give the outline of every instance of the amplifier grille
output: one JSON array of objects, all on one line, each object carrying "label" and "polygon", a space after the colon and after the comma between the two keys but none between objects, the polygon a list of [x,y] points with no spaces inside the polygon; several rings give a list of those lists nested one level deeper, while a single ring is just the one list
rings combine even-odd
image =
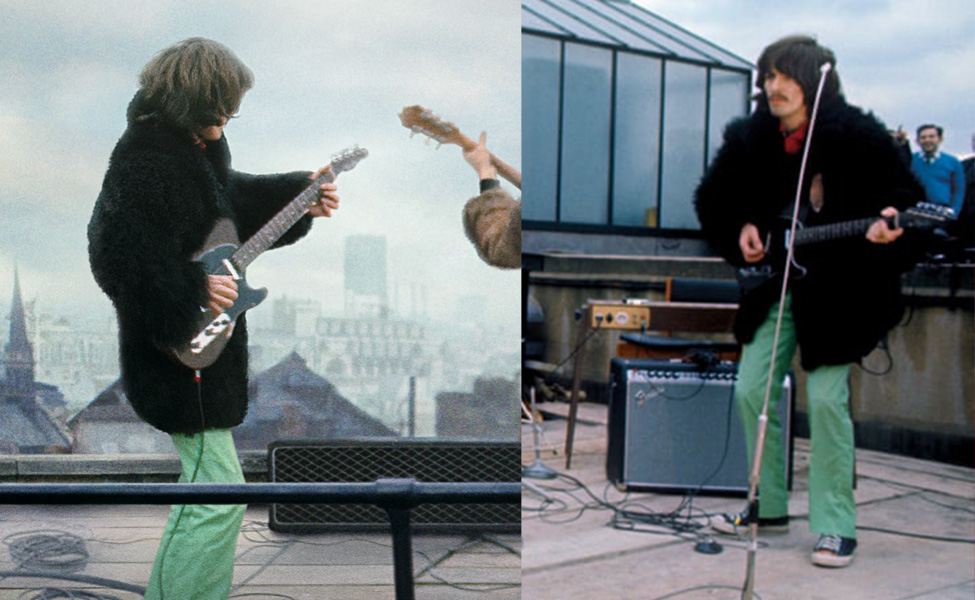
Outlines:
[{"label": "amplifier grille", "polygon": [[[473,442],[394,440],[315,441],[277,441],[269,447],[269,480],[276,482],[323,482],[370,483],[382,478],[412,478],[420,482],[518,482],[521,476],[520,444],[516,442]],[[388,516],[382,508],[366,504],[273,504],[270,511],[270,528],[279,531],[307,531],[388,529]],[[411,523],[415,530],[518,530],[520,526],[520,506],[505,504],[423,504],[411,511]]]}]

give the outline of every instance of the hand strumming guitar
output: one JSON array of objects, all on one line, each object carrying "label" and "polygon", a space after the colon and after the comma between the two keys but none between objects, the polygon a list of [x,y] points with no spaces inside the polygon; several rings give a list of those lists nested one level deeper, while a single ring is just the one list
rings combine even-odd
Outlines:
[{"label": "hand strumming guitar", "polygon": [[739,238],[739,246],[746,262],[751,263],[755,263],[764,259],[765,255],[765,249],[757,226],[751,223],[746,223],[741,230]]},{"label": "hand strumming guitar", "polygon": [[218,314],[222,313],[225,309],[230,308],[238,297],[238,287],[236,282],[232,276],[228,275],[212,275],[207,275],[208,279],[208,286],[209,302],[205,308],[211,309]]}]

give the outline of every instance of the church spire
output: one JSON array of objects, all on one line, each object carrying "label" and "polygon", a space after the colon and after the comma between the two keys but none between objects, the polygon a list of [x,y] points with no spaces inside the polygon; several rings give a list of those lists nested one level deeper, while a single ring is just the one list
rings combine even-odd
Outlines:
[{"label": "church spire", "polygon": [[20,289],[18,272],[15,266],[14,291],[10,314],[10,331],[9,340],[5,347],[3,359],[4,373],[4,395],[8,397],[22,397],[26,399],[33,399],[35,392],[34,367],[33,350],[27,334],[26,317]]}]

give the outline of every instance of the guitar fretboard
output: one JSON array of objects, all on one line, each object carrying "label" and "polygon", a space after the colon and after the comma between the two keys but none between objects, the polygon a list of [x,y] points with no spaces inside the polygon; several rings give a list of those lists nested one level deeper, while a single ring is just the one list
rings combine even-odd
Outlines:
[{"label": "guitar fretboard", "polygon": [[[810,227],[797,230],[795,236],[795,245],[801,245],[859,236],[865,234],[871,225],[878,218],[867,218],[842,222],[833,224]],[[890,226],[895,225],[889,221]]]},{"label": "guitar fretboard", "polygon": [[330,169],[319,177],[269,221],[256,233],[238,248],[231,258],[234,265],[242,271],[287,232],[307,211],[318,199],[318,189],[324,183],[329,183],[335,181],[335,176]]}]

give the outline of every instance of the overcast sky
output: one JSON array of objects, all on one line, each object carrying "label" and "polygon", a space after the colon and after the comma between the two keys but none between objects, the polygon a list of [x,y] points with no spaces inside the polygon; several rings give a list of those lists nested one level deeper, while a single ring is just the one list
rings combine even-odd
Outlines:
[{"label": "overcast sky", "polygon": [[901,126],[911,134],[913,148],[916,127],[929,121],[945,127],[944,150],[956,154],[971,153],[975,122],[975,26],[975,3],[971,0],[808,0],[784,2],[775,0],[634,0],[639,4],[676,24],[697,34],[753,63],[766,45],[783,36],[798,33],[815,35],[820,43],[832,49],[837,57],[837,67],[848,101],[876,113],[891,129]]},{"label": "overcast sky", "polygon": [[16,262],[25,299],[37,298],[39,311],[61,315],[87,306],[110,314],[110,304],[94,283],[87,262],[86,228],[112,148],[125,127],[124,110],[135,92],[138,71],[158,50],[188,37],[205,36],[227,44],[254,71],[257,83],[226,130],[236,169],[256,174],[316,168],[328,163],[333,154],[354,144],[366,148],[371,156],[337,180],[342,206],[332,220],[318,219],[310,235],[297,245],[261,256],[249,269],[248,281],[277,295],[320,300],[329,314],[342,314],[344,239],[351,234],[382,234],[388,239],[390,288],[423,285],[428,313],[437,318],[453,317],[459,297],[489,295],[488,316],[519,331],[520,273],[495,269],[481,262],[461,230],[461,210],[467,199],[477,194],[477,178],[457,147],[428,145],[402,127],[397,115],[405,105],[426,105],[472,138],[487,129],[489,149],[520,169],[520,13],[517,3],[476,0],[309,2],[296,0],[253,2],[92,0],[84,2],[0,0],[0,299],[3,313],[7,313]]}]

